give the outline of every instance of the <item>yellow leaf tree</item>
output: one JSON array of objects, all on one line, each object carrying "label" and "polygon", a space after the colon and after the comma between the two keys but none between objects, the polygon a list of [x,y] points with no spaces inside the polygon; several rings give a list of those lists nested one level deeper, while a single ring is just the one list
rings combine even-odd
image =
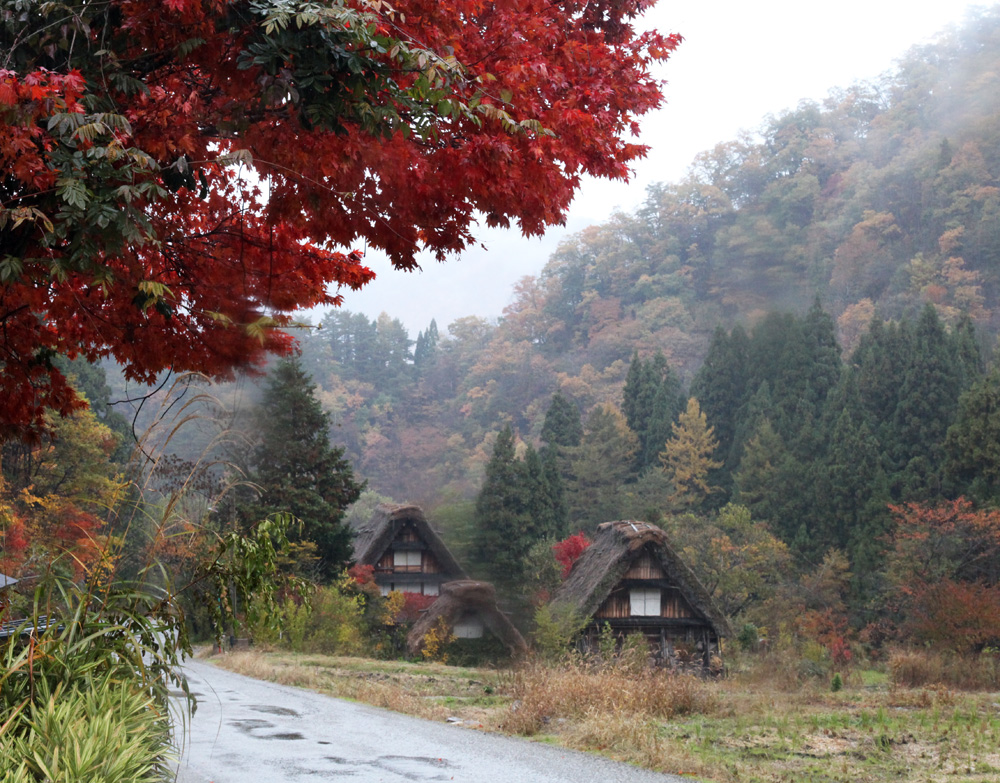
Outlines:
[{"label": "yellow leaf tree", "polygon": [[712,458],[718,444],[696,398],[688,399],[686,410],[679,415],[678,422],[672,425],[672,437],[666,443],[663,451],[658,456],[665,472],[674,484],[674,492],[670,497],[670,501],[685,508],[696,506],[717,488],[708,483],[709,472],[720,467],[722,463]]}]

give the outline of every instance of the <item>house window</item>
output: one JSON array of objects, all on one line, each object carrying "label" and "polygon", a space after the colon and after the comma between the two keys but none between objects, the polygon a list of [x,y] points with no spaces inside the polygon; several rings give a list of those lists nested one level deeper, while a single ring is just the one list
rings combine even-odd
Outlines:
[{"label": "house window", "polygon": [[480,617],[475,614],[465,614],[454,624],[453,633],[456,638],[463,639],[475,639],[482,638],[484,634],[484,625]]},{"label": "house window", "polygon": [[393,554],[393,565],[395,569],[419,570],[421,566],[421,552],[418,550],[396,550]]},{"label": "house window", "polygon": [[435,596],[439,595],[439,588],[438,584],[434,583],[424,583],[423,588],[423,594],[429,596]]},{"label": "house window", "polygon": [[648,588],[635,588],[630,591],[630,612],[631,616],[659,616],[661,612],[661,591],[657,588],[652,589]]}]

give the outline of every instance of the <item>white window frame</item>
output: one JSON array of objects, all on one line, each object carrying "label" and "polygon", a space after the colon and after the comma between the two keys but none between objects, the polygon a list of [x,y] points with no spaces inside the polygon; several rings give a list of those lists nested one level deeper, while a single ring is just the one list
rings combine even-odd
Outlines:
[{"label": "white window frame", "polygon": [[393,555],[393,568],[409,568],[414,566],[418,567],[422,567],[422,554],[420,550],[394,550]]},{"label": "white window frame", "polygon": [[630,616],[637,617],[658,617],[661,613],[661,603],[662,591],[658,588],[630,588]]},{"label": "white window frame", "polygon": [[481,617],[477,614],[472,614],[463,616],[455,624],[452,630],[453,635],[458,639],[478,639],[483,637],[485,633],[485,625]]}]

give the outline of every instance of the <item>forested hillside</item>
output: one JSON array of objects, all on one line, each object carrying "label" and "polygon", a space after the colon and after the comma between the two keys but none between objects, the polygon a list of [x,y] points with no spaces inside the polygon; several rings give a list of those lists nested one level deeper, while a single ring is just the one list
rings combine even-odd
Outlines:
[{"label": "forested hillside", "polygon": [[[558,389],[586,415],[600,402],[619,404],[632,354],[648,359],[660,352],[685,390],[700,384],[709,421],[729,448],[729,427],[709,398],[725,393],[700,370],[718,327],[784,343],[787,323],[767,312],[790,312],[816,330],[818,315],[805,316],[815,301],[833,321],[827,339],[830,387],[837,385],[841,359],[850,359],[873,323],[896,323],[889,332],[917,330],[924,304],[933,304],[941,329],[959,331],[987,349],[997,331],[1000,283],[1000,12],[992,10],[930,45],[913,50],[897,69],[876,81],[834,91],[822,105],[808,103],[765,122],[758,132],[720,145],[698,157],[684,181],[655,187],[635,214],[619,214],[570,238],[551,258],[538,278],[524,278],[499,324],[471,317],[447,326],[430,323],[414,343],[391,313],[373,322],[364,316],[336,310],[326,316],[322,329],[302,340],[307,367],[321,387],[321,398],[339,425],[335,433],[372,487],[385,494],[431,504],[474,496],[496,432],[508,421],[521,438],[536,443],[550,396]],[[795,397],[784,378],[768,377],[773,395]],[[948,390],[952,408],[967,378]],[[725,454],[727,478],[740,462]],[[812,415],[820,417],[823,390]]]}]

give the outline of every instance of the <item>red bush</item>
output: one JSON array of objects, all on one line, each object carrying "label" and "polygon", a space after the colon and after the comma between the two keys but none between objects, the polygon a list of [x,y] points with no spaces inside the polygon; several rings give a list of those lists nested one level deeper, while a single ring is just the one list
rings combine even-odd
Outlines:
[{"label": "red bush", "polygon": [[374,583],[374,565],[369,565],[357,564],[348,569],[348,576],[354,580],[358,585],[363,586]]},{"label": "red bush", "polygon": [[592,543],[581,531],[555,544],[552,548],[557,561],[563,566],[563,570],[562,577],[565,579],[571,571],[573,565],[582,554]]}]

